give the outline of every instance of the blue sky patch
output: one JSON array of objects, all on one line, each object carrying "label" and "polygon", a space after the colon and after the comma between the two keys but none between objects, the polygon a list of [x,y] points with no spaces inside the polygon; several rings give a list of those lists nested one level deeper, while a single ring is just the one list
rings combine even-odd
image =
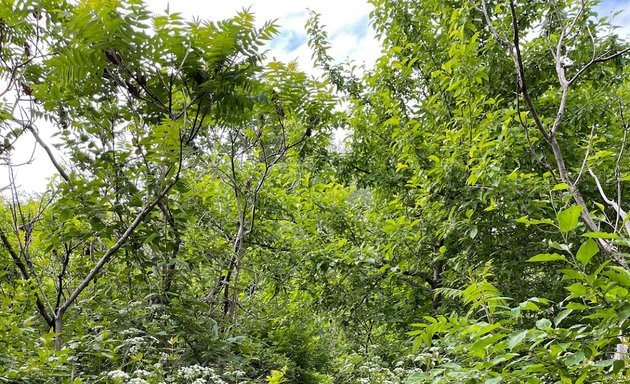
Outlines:
[{"label": "blue sky patch", "polygon": [[305,32],[293,30],[285,29],[274,39],[273,39],[270,45],[272,49],[278,49],[288,53],[290,53],[294,51],[301,46],[306,43],[307,39]]},{"label": "blue sky patch", "polygon": [[369,19],[368,15],[364,15],[364,16],[358,19],[354,22],[346,25],[342,28],[336,31],[330,38],[334,38],[340,34],[347,33],[353,35],[358,39],[365,37],[368,32],[369,26]]}]

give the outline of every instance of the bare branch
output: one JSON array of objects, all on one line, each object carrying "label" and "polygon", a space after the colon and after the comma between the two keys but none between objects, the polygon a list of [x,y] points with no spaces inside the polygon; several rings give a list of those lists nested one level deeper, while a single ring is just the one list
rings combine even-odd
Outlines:
[{"label": "bare branch", "polygon": [[514,1],[510,0],[510,7],[512,20],[512,24],[514,44],[514,49],[511,53],[516,67],[519,85],[521,91],[523,95],[529,110],[532,115],[536,126],[540,132],[547,141],[550,141],[550,136],[545,129],[543,124],[535,107],[529,93],[526,82],[523,62],[519,44],[520,44],[519,38],[518,21]]},{"label": "bare branch", "polygon": [[593,65],[599,63],[603,63],[612,60],[625,54],[630,52],[630,47],[622,50],[608,56],[599,57],[594,59],[592,59],[579,70],[568,82],[570,84],[574,83],[581,75]]},{"label": "bare branch", "polygon": [[[615,165],[615,174],[617,185],[617,205],[621,206],[622,193],[621,174],[621,169],[620,165],[621,161],[626,145],[628,133],[628,129],[626,123],[622,105],[620,100],[619,103],[619,111],[621,122],[621,126],[624,132],[623,134],[622,143]],[[617,215],[615,223],[615,230],[617,230],[618,224],[621,216]]]},{"label": "bare branch", "polygon": [[484,16],[491,33],[500,44],[509,49],[511,55],[512,53],[512,45],[508,39],[500,36],[500,35],[492,23],[487,7],[486,0],[482,0],[482,9],[480,9]]},{"label": "bare branch", "polygon": [[53,165],[57,170],[61,176],[66,182],[70,182],[70,178],[63,168],[56,159],[49,146],[44,142],[36,131],[36,130],[32,125],[28,124],[25,128],[29,130],[32,134],[37,142],[46,152]]},{"label": "bare branch", "polygon": [[[0,226],[0,239],[4,247],[9,253],[14,262],[14,263],[19,270],[24,280],[30,279],[29,273],[25,265],[13,248],[6,235],[3,229]],[[43,318],[50,328],[54,326],[54,321],[52,317],[48,314],[42,301],[38,293],[33,291],[36,299],[36,307],[38,312]]]},{"label": "bare branch", "polygon": [[577,186],[579,182],[585,168],[587,161],[589,157],[590,151],[592,149],[595,126],[593,126],[591,130],[591,132],[589,136],[589,143],[585,154],[582,163],[580,170],[573,184],[573,185]]},{"label": "bare branch", "polygon": [[616,213],[625,224],[624,225],[629,237],[630,235],[630,222],[626,220],[628,214],[622,209],[618,203],[613,200],[609,199],[604,191],[600,182],[598,178],[593,171],[589,167],[589,172],[595,181],[599,192],[602,198],[610,207],[614,209]]},{"label": "bare branch", "polygon": [[178,181],[178,176],[176,176],[163,190],[160,194],[140,211],[135,218],[115,244],[105,251],[103,255],[81,282],[59,308],[57,313],[57,317],[61,317],[66,310],[70,307],[82,292],[110,260],[115,254],[127,241],[134,232],[144,221],[149,214],[168,193]]}]

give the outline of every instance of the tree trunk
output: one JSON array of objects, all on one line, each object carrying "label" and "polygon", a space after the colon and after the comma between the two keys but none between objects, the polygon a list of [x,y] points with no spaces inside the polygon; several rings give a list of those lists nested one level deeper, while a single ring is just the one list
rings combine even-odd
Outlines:
[{"label": "tree trunk", "polygon": [[59,352],[62,348],[63,342],[62,332],[63,326],[63,317],[64,313],[60,311],[61,312],[58,312],[54,320],[54,331],[56,335],[55,336],[55,350]]}]

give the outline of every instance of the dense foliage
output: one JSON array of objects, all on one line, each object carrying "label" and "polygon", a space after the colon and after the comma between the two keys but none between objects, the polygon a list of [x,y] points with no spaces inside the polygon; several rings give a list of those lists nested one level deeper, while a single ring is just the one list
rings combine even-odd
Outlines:
[{"label": "dense foliage", "polygon": [[[0,382],[23,383],[384,383],[622,383],[630,380],[626,337],[630,319],[630,270],[626,260],[630,246],[628,124],[630,101],[629,44],[618,36],[611,20],[597,14],[597,1],[422,1],[372,0],[371,22],[384,48],[373,69],[337,63],[330,57],[326,31],[314,13],[306,26],[320,78],[304,73],[294,64],[266,60],[263,47],[278,31],[273,22],[258,24],[247,10],[221,22],[189,21],[176,14],[152,15],[140,0],[0,0],[0,157],[11,175],[21,169],[10,161],[15,142],[31,135],[58,171],[43,194],[24,194],[14,183],[4,188],[0,216]],[[347,135],[343,149],[331,144],[340,131]]]}]

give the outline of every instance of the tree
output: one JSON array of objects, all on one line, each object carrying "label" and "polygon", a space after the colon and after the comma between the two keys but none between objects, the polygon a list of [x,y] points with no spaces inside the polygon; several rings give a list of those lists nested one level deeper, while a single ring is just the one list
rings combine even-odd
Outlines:
[{"label": "tree", "polygon": [[[606,256],[625,269],[625,242],[608,239],[627,236],[623,225],[625,214],[619,197],[614,205],[598,179],[618,180],[618,196],[623,196],[622,179],[625,157],[624,101],[614,95],[625,93],[627,45],[615,35],[608,19],[600,19],[590,2],[538,3],[505,6],[493,3],[376,1],[372,22],[385,48],[375,68],[362,78],[330,61],[324,34],[316,16],[311,22],[311,41],[317,60],[339,90],[347,96],[351,105],[348,120],[351,150],[340,159],[347,181],[373,191],[378,207],[392,207],[389,245],[399,245],[385,270],[417,285],[427,285],[426,300],[433,300],[434,314],[447,314],[459,308],[452,295],[443,300],[444,292],[466,286],[469,273],[492,261],[494,281],[500,292],[520,303],[530,295],[548,297],[560,302],[564,298],[559,267],[527,263],[529,259],[550,261],[557,257],[556,249],[576,255],[575,248],[583,243],[574,231],[581,216],[580,231],[610,234],[590,234]],[[607,176],[587,176],[589,167],[596,167]],[[456,336],[463,331],[459,327],[448,334]],[[406,238],[395,236],[404,233],[417,234]],[[539,224],[557,226],[549,231]],[[597,35],[594,30],[611,32]],[[612,335],[619,329],[610,327]],[[375,268],[374,275],[384,272]],[[374,294],[380,287],[371,287]]]},{"label": "tree", "polygon": [[[23,208],[14,192],[12,231],[3,229],[2,242],[24,279],[37,282],[33,291],[39,313],[57,335],[56,347],[60,350],[64,315],[109,263],[122,252],[125,259],[132,258],[146,240],[137,236],[139,227],[156,216],[158,208],[173,233],[175,243],[163,273],[164,289],[169,290],[173,262],[177,258],[181,239],[179,225],[174,221],[169,196],[180,187],[181,175],[202,150],[194,144],[202,137],[212,137],[212,126],[242,121],[241,112],[254,104],[252,91],[263,56],[255,48],[275,34],[275,26],[269,22],[259,29],[254,28],[252,16],[244,12],[233,18],[219,23],[197,22],[186,24],[177,14],[151,17],[142,4],[104,1],[73,5],[63,2],[51,2],[39,6],[17,3],[3,9],[3,76],[8,82],[5,93],[15,95],[15,101],[4,109],[13,114],[4,120],[5,129],[14,135],[31,134],[46,151],[61,177],[60,182],[52,185],[52,198],[43,196],[39,208]],[[58,145],[69,158],[65,166],[40,136],[40,127],[49,124],[60,141]],[[39,233],[43,254],[33,254],[31,247],[41,221],[49,221],[48,234]],[[52,217],[43,218],[49,205],[55,211]],[[52,263],[56,264],[53,275],[46,273]]]},{"label": "tree", "polygon": [[[42,195],[24,196],[13,183],[0,207],[0,345],[0,380],[29,382],[50,381],[258,383],[275,380],[289,383],[474,382],[627,382],[625,354],[630,280],[626,259],[630,229],[625,207],[628,74],[626,42],[616,36],[610,20],[597,17],[596,4],[584,1],[516,3],[373,0],[372,22],[384,49],[373,69],[333,62],[325,30],[315,13],[307,25],[313,56],[325,75],[318,79],[301,72],[295,63],[267,62],[259,48],[277,32],[273,22],[258,28],[246,10],[222,22],[185,21],[178,14],[151,16],[140,2],[94,1],[72,4],[56,1],[40,3],[9,3],[0,10],[0,34],[4,104],[0,105],[3,161],[9,162],[14,141],[30,134],[45,151],[58,174]],[[344,149],[331,146],[332,127],[348,132]]]}]

